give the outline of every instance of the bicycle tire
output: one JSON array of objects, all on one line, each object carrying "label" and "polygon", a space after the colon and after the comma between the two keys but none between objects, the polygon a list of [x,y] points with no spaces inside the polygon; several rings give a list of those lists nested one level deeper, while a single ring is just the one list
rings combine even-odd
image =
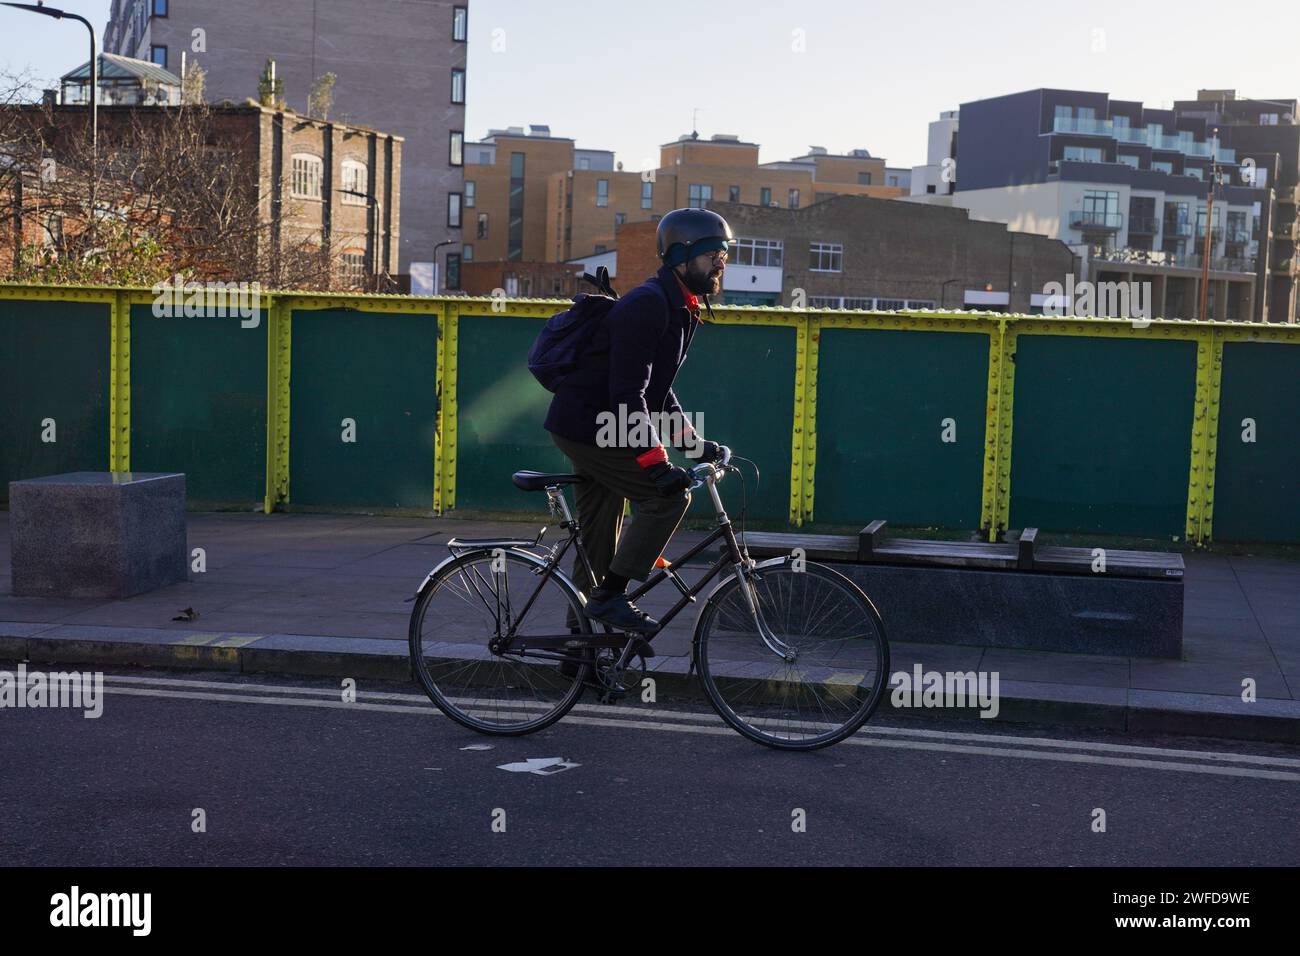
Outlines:
[{"label": "bicycle tire", "polygon": [[[889,649],[883,621],[871,600],[851,579],[829,567],[808,561],[797,571],[792,558],[764,563],[753,571],[765,584],[755,584],[767,624],[785,643],[794,648],[798,639],[789,625],[803,612],[842,629],[841,645],[825,663],[805,660],[801,671],[774,653],[762,642],[735,574],[718,586],[708,598],[695,628],[693,648],[703,687],[716,713],[749,740],[780,750],[811,751],[835,744],[854,734],[871,717],[885,694],[889,671]],[[831,704],[857,702],[840,720],[807,721],[807,736],[779,730],[791,721],[789,710],[800,711],[800,695],[809,694],[816,699],[818,716],[825,719],[839,712],[817,696],[822,688]],[[805,649],[831,642],[827,639],[804,643]],[[846,649],[851,652],[838,661],[832,660]],[[835,604],[824,606],[833,595]]]},{"label": "bicycle tire", "polygon": [[[539,659],[528,661],[509,655],[493,655],[487,646],[496,629],[481,630],[461,605],[477,612],[476,602],[491,614],[490,602],[482,600],[493,589],[479,566],[500,560],[504,571],[488,573],[507,575],[497,590],[512,598],[509,575],[512,568],[525,572],[535,588],[537,571],[546,567],[544,558],[515,548],[482,548],[460,553],[440,566],[422,587],[411,614],[408,637],[410,660],[416,681],[442,713],[460,725],[481,733],[497,736],[518,736],[539,731],[555,723],[571,710],[582,695],[591,664],[581,663],[572,679],[563,675],[555,663]],[[553,573],[541,587],[552,590],[550,600],[542,598],[524,613],[528,620],[540,626],[540,632],[561,633],[570,627],[567,621],[557,621],[555,601],[563,598],[563,609],[573,609],[580,636],[592,634],[579,592],[564,578]],[[431,607],[440,595],[451,595],[458,578],[462,582],[453,595],[460,600],[450,604],[462,612],[454,622],[446,619],[434,623],[448,632],[427,636],[423,629]],[[501,695],[508,698],[504,712],[497,698],[475,696],[467,701],[463,695],[491,685],[492,669],[509,679],[500,686],[518,693]],[[459,648],[460,654],[426,654],[426,639],[433,644],[453,643],[452,624],[462,636],[468,629],[470,641]],[[496,702],[495,720],[484,719]],[[532,589],[514,594],[524,601]],[[501,718],[517,714],[525,718],[513,721]],[[542,684],[548,693],[541,697]],[[533,699],[527,700],[529,688]]]}]

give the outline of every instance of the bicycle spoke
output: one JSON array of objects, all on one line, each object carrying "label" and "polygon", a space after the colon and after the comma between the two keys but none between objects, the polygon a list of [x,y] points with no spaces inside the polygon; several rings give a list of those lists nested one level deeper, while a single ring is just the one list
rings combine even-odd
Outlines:
[{"label": "bicycle spoke", "polygon": [[793,657],[789,660],[773,653],[760,635],[739,582],[717,593],[702,618],[701,672],[711,699],[723,718],[747,736],[773,746],[805,750],[833,742],[854,731],[876,708],[887,665],[887,644],[875,613],[850,583],[816,564],[796,572],[789,563],[757,572],[753,577],[759,617]]},{"label": "bicycle spoke", "polygon": [[[536,565],[523,554],[485,550],[462,553],[430,586],[413,615],[412,652],[417,678],[436,704],[456,721],[478,730],[495,733],[521,733],[550,723],[571,707],[583,690],[575,672],[564,675],[556,658],[490,649],[507,635],[554,634],[570,630],[566,617],[583,620],[578,596],[557,576],[540,577],[532,573]],[[448,640],[466,647],[472,658],[464,659],[465,651],[444,651],[436,645]],[[514,608],[525,608],[517,620]]]}]

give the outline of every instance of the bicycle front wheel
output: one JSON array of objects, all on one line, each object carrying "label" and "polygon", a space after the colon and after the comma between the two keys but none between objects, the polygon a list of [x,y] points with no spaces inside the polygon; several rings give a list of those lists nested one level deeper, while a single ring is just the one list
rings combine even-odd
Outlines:
[{"label": "bicycle front wheel", "polygon": [[828,567],[786,559],[783,563],[757,567],[747,575],[751,588],[737,575],[722,584],[709,599],[695,632],[695,651],[704,689],[718,714],[746,738],[781,750],[813,750],[841,741],[854,733],[869,719],[886,691],[890,655],[883,624],[874,605],[850,579]]},{"label": "bicycle front wheel", "polygon": [[422,589],[412,613],[409,634],[411,664],[417,681],[441,711],[459,724],[482,733],[511,736],[534,732],[552,724],[570,710],[581,695],[590,665],[582,662],[562,666],[559,650],[537,653],[497,652],[491,647],[513,630],[515,647],[527,645],[529,636],[557,636],[572,632],[578,641],[592,633],[577,591],[554,573],[542,579],[545,562],[532,554],[506,549],[485,549],[464,553],[446,564]]}]

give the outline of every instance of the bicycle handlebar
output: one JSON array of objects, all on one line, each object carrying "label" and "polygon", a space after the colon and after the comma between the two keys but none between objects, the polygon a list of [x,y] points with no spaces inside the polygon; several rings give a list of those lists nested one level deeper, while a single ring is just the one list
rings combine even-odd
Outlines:
[{"label": "bicycle handlebar", "polygon": [[731,450],[726,446],[722,446],[725,450],[722,459],[716,462],[704,463],[694,466],[690,469],[693,479],[692,483],[688,486],[687,491],[692,492],[710,481],[718,481],[730,467]]}]

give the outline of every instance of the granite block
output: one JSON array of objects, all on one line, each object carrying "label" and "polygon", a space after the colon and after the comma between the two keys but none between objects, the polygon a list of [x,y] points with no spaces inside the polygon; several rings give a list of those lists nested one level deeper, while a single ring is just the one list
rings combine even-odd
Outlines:
[{"label": "granite block", "polygon": [[176,473],[78,472],[12,482],[9,486],[13,592],[15,596],[79,598],[124,598],[186,580],[188,568],[185,505],[185,475]]}]

